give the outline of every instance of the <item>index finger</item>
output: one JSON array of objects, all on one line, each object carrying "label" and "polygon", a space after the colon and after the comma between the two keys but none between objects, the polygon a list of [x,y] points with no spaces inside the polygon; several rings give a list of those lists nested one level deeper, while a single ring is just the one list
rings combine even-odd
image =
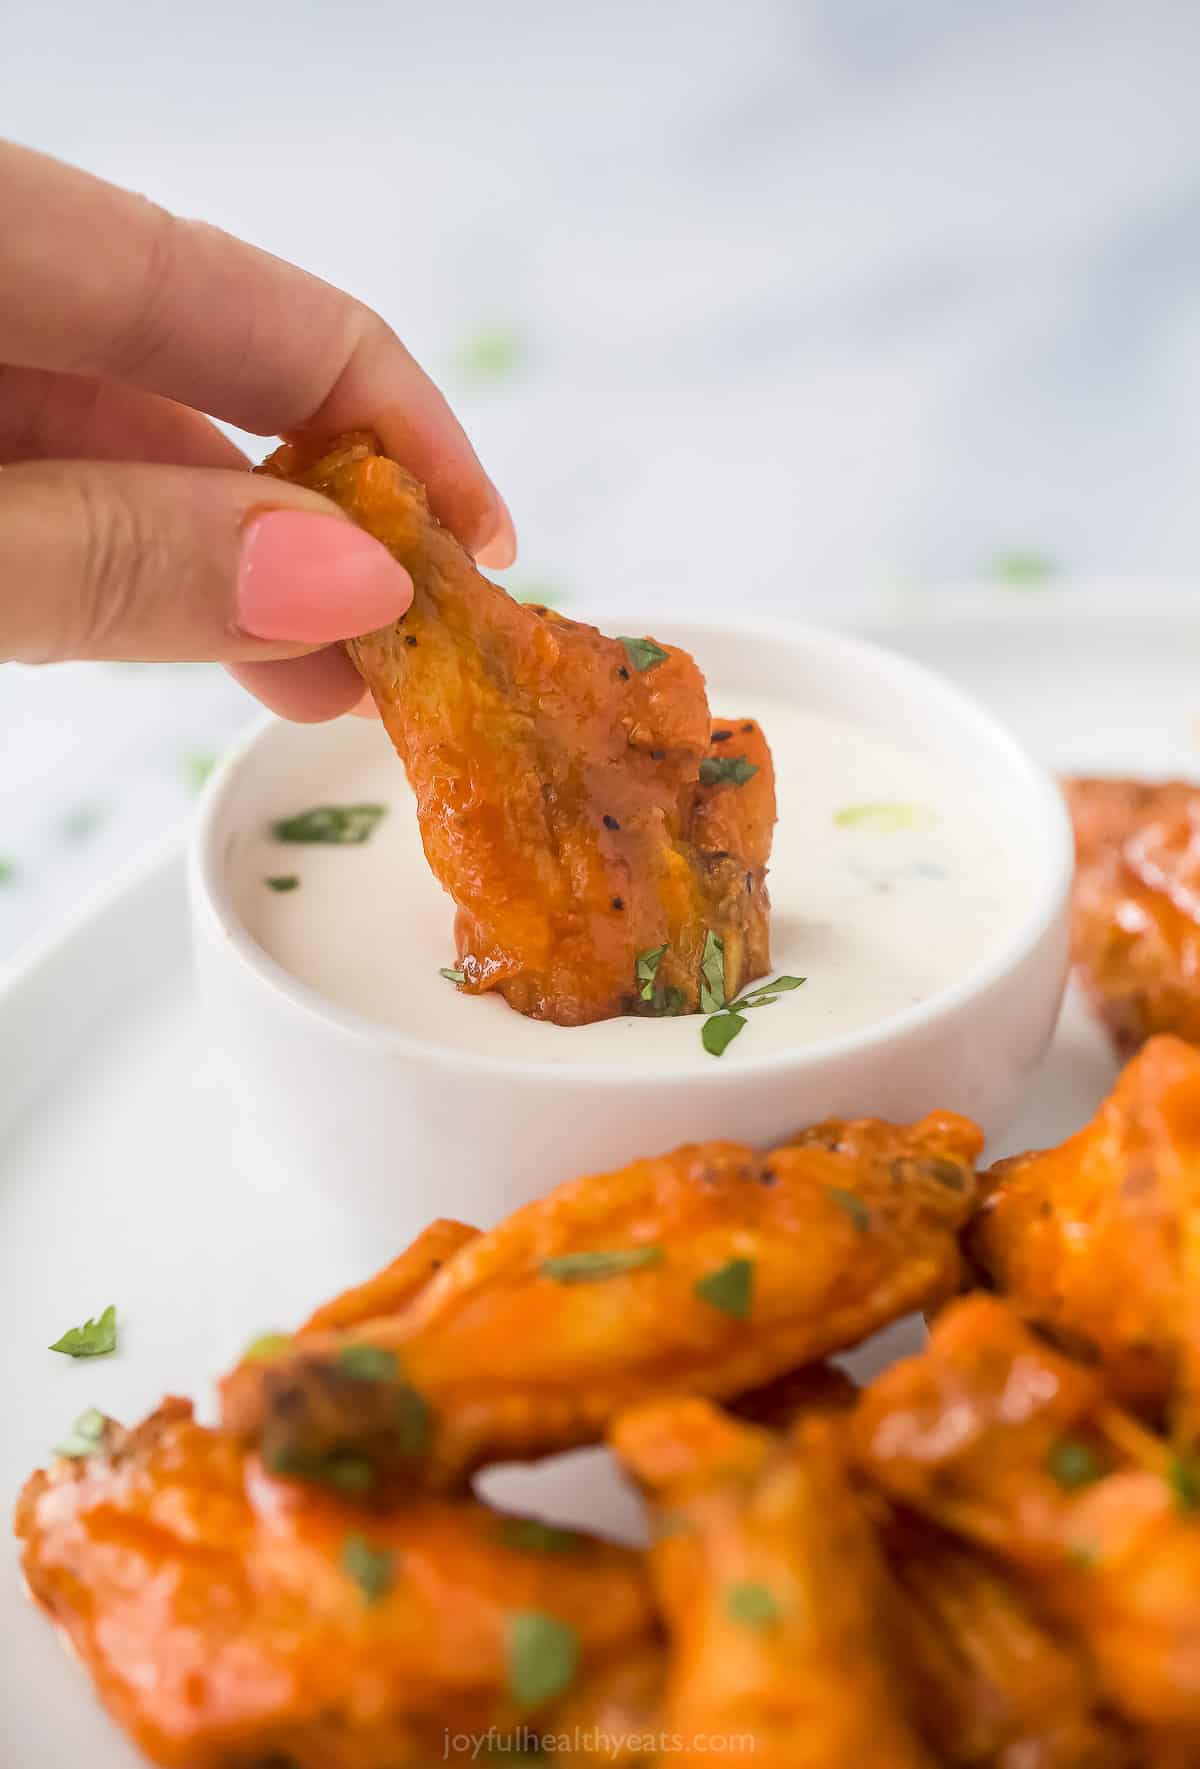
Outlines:
[{"label": "index finger", "polygon": [[436,514],[472,551],[496,565],[508,564],[516,549],[509,514],[445,400],[383,320],[365,305],[320,279],[206,224],[182,219],[140,197],[26,149],[0,142],[0,363],[106,377],[174,399],[260,435],[275,436],[308,429],[331,435],[357,427],[374,429],[385,449],[425,483]]}]

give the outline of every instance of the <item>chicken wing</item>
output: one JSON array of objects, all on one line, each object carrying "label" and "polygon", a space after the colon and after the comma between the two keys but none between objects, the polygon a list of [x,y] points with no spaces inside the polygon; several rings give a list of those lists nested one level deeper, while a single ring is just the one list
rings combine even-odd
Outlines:
[{"label": "chicken wing", "polygon": [[657,1666],[660,1654],[642,1558],[621,1548],[501,1515],[480,1504],[422,1497],[394,1512],[366,1511],[343,1497],[275,1482],[225,1434],[196,1425],[187,1402],[171,1401],[131,1433],[109,1423],[92,1456],[60,1461],[31,1477],[18,1504],[17,1526],[29,1588],[84,1661],[108,1710],[154,1762],[181,1769],[425,1769],[449,1756],[470,1762],[470,1749],[447,1737],[507,1739],[523,1729],[553,1729],[560,1704],[574,1713],[603,1711],[603,1692],[643,1660]]},{"label": "chicken wing", "polygon": [[324,1479],[346,1462],[389,1482],[450,1486],[487,1460],[532,1457],[599,1439],[614,1414],[634,1402],[673,1391],[732,1397],[858,1341],[896,1317],[952,1295],[962,1275],[956,1233],[970,1209],[980,1132],[964,1118],[937,1113],[908,1128],[870,1120],[822,1125],[766,1155],[734,1143],[705,1143],[562,1186],[456,1252],[405,1311],[243,1362],[221,1385],[224,1423],[245,1441],[258,1443],[273,1470]]},{"label": "chicken wing", "polygon": [[869,1764],[882,1769],[912,1769],[932,1763],[910,1728],[901,1702],[883,1623],[885,1575],[868,1521],[850,1489],[837,1429],[830,1418],[806,1418],[786,1440],[733,1420],[703,1401],[683,1399],[638,1409],[617,1420],[611,1436],[617,1455],[650,1495],[655,1542],[650,1561],[671,1644],[663,1728],[676,1742],[669,1760],[689,1769],[735,1753],[763,1769],[842,1769]]},{"label": "chicken wing", "polygon": [[1084,1643],[1104,1697],[1133,1724],[1190,1737],[1200,1762],[1200,1470],[1113,1406],[1098,1371],[1082,1367],[1045,1345],[998,1299],[977,1295],[950,1306],[934,1325],[925,1353],[894,1366],[864,1391],[852,1428],[859,1464],[893,1501],[985,1549],[1020,1576],[1042,1610]]},{"label": "chicken wing", "polygon": [[999,1162],[985,1178],[982,1208],[969,1227],[966,1244],[972,1256],[1019,1312],[1049,1332],[1066,1350],[1102,1363],[1106,1383],[1123,1404],[1158,1418],[1168,1406],[1179,1429],[1194,1432],[1200,1400],[1200,1051],[1173,1037],[1154,1037],[1130,1063],[1091,1124],[1059,1147]]},{"label": "chicken wing", "polygon": [[945,1762],[964,1769],[1143,1769],[1143,1754],[1125,1726],[1103,1706],[1095,1675],[1081,1647],[1039,1614],[1014,1578],[951,1536],[908,1515],[893,1514],[882,1529],[882,1544],[891,1579],[892,1632],[914,1720]]},{"label": "chicken wing", "polygon": [[[701,966],[710,934],[721,941],[725,998],[769,968],[765,874],[775,810],[770,753],[753,721],[712,728],[702,675],[688,654],[648,639],[614,639],[546,610],[519,604],[478,572],[460,544],[431,516],[422,487],[363,433],[331,443],[286,443],[259,470],[325,493],[387,546],[413,576],[415,599],[401,622],[348,644],[413,784],[426,859],[456,905],[457,962],[469,993],[497,990],[520,1012],[570,1026],[634,1011],[695,1011],[701,1002]],[[657,991],[643,999],[637,961],[655,954]]]},{"label": "chicken wing", "polygon": [[1079,778],[1065,786],[1076,830],[1077,870],[1073,916],[1073,950],[1078,975],[1120,1053],[1129,1054],[1153,1033],[1172,1033],[1200,1043],[1200,788],[1180,780],[1155,784],[1119,779]]}]

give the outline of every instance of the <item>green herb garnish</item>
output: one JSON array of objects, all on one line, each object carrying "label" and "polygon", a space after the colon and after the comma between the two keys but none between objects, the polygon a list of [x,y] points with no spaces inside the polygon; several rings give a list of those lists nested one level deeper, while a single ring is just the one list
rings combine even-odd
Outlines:
[{"label": "green herb garnish", "polygon": [[362,803],[343,806],[318,806],[293,816],[275,821],[271,826],[271,833],[275,840],[285,843],[306,844],[355,845],[364,843],[370,838],[386,811],[386,805]]},{"label": "green herb garnish", "polygon": [[299,876],[294,875],[277,875],[265,877],[264,882],[268,888],[277,893],[285,893],[298,889],[300,882]]},{"label": "green herb garnish", "polygon": [[523,1708],[533,1708],[541,1705],[563,1692],[573,1680],[579,1660],[579,1643],[575,1630],[543,1611],[528,1610],[514,1613],[508,1617],[506,1635],[507,1683],[512,1699]]},{"label": "green herb garnish", "polygon": [[872,833],[887,833],[922,830],[932,827],[939,821],[938,814],[928,807],[912,803],[880,801],[848,805],[835,813],[833,820],[836,826]]},{"label": "green herb garnish", "polygon": [[205,784],[217,765],[218,758],[213,754],[205,752],[193,752],[184,755],[182,759],[182,767],[185,780],[192,790],[198,792]]},{"label": "green herb garnish", "polygon": [[76,1358],[108,1355],[115,1351],[117,1344],[117,1318],[115,1305],[109,1305],[97,1319],[88,1319],[83,1326],[73,1328],[64,1333],[49,1349]]},{"label": "green herb garnish", "polygon": [[293,1341],[290,1336],[273,1332],[260,1335],[248,1344],[242,1354],[242,1362],[266,1361],[280,1355],[291,1349]]},{"label": "green herb garnish", "polygon": [[870,1211],[864,1200],[856,1192],[834,1185],[826,1185],[823,1189],[832,1202],[838,1206],[850,1219],[859,1233],[867,1233],[871,1225]]},{"label": "green herb garnish", "polygon": [[389,1551],[374,1549],[364,1535],[356,1532],[347,1535],[342,1546],[341,1564],[344,1571],[359,1587],[368,1605],[375,1605],[387,1594],[393,1583],[393,1556]]},{"label": "green herb garnish", "polygon": [[511,1517],[500,1520],[498,1536],[504,1546],[517,1550],[549,1554],[576,1552],[583,1545],[583,1537],[574,1531],[558,1527],[533,1518]]},{"label": "green herb garnish", "polygon": [[1047,1459],[1048,1470],[1054,1479],[1064,1490],[1073,1491],[1091,1484],[1101,1478],[1105,1471],[1099,1456],[1089,1445],[1077,1439],[1065,1437],[1052,1446]]},{"label": "green herb garnish", "polygon": [[18,877],[19,869],[13,862],[0,858],[0,885],[6,885],[12,883]]},{"label": "green herb garnish", "polygon": [[264,1464],[270,1473],[305,1480],[331,1489],[347,1497],[360,1497],[373,1490],[376,1480],[374,1466],[364,1458],[345,1453],[318,1455],[293,1447],[283,1445],[265,1448],[263,1455]]},{"label": "green herb garnish", "polygon": [[393,1427],[396,1441],[401,1454],[408,1458],[417,1458],[427,1450],[431,1431],[432,1418],[429,1404],[420,1392],[408,1384],[402,1384],[395,1390]]},{"label": "green herb garnish", "polygon": [[699,778],[702,785],[711,786],[726,784],[741,786],[750,780],[759,770],[757,764],[750,763],[744,755],[735,757],[723,756],[708,757],[701,761],[699,769]]},{"label": "green herb garnish", "polygon": [[736,1258],[696,1282],[693,1289],[696,1297],[720,1311],[738,1319],[748,1319],[752,1302],[754,1267],[752,1260]]},{"label": "green herb garnish", "polygon": [[703,1013],[712,1013],[725,1009],[727,1002],[724,977],[724,942],[710,930],[706,932],[700,967],[700,1008]]},{"label": "green herb garnish", "polygon": [[[745,1025],[744,1011],[775,1003],[781,993],[789,992],[803,985],[807,978],[783,975],[753,989],[714,1013],[705,1023],[701,1031],[702,1045],[713,1056],[720,1056]],[[705,955],[709,952],[708,941],[712,939],[718,947],[722,944],[710,934],[706,938]],[[703,1011],[713,1011],[704,1007],[705,985],[702,976],[701,1003]],[[721,985],[723,992],[723,975]]]},{"label": "green herb garnish", "polygon": [[1022,549],[1000,554],[991,563],[989,574],[1011,587],[1027,589],[1041,586],[1058,573],[1058,564],[1048,555],[1029,549]]},{"label": "green herb garnish", "polygon": [[55,1447],[54,1453],[61,1457],[72,1459],[84,1459],[100,1448],[108,1423],[106,1416],[97,1409],[89,1408],[79,1416],[63,1441]]},{"label": "green herb garnish", "polygon": [[702,1047],[710,1054],[719,1057],[745,1026],[746,1020],[742,1014],[729,1011],[723,1011],[708,1017],[701,1029]]},{"label": "green herb garnish", "polygon": [[398,1361],[395,1354],[389,1350],[366,1343],[351,1343],[341,1349],[336,1360],[338,1370],[355,1381],[378,1382],[391,1380],[398,1374]]},{"label": "green herb garnish", "polygon": [[1167,1481],[1177,1508],[1185,1513],[1200,1510],[1200,1463],[1176,1454],[1172,1459],[1167,1474]]},{"label": "green herb garnish", "polygon": [[473,385],[499,382],[511,377],[519,367],[524,353],[524,341],[520,333],[512,326],[494,326],[479,330],[463,346],[459,359],[459,371],[463,381]]},{"label": "green herb garnish", "polygon": [[780,1606],[768,1587],[759,1583],[745,1582],[732,1586],[726,1596],[726,1610],[734,1620],[760,1631],[773,1627],[780,1618]]},{"label": "green herb garnish", "polygon": [[639,673],[643,673],[667,660],[670,653],[648,638],[641,637],[619,636],[620,642],[624,647],[631,663]]},{"label": "green herb garnish", "polygon": [[639,996],[643,1001],[650,1002],[654,999],[656,977],[662,959],[668,948],[664,943],[657,948],[648,950],[637,957],[635,965],[635,975],[638,985]]},{"label": "green herb garnish", "polygon": [[586,1251],[551,1257],[540,1263],[541,1274],[563,1284],[572,1284],[600,1281],[631,1271],[661,1263],[663,1256],[663,1247],[655,1245],[627,1249]]},{"label": "green herb garnish", "polygon": [[462,969],[448,968],[440,968],[439,973],[440,976],[459,985],[464,984],[466,980],[465,972]]}]

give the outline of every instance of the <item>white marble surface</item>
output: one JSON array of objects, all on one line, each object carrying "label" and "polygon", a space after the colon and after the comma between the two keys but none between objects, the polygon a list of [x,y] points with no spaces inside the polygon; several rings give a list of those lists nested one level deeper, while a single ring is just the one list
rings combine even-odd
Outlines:
[{"label": "white marble surface", "polygon": [[[1200,11],[1172,0],[699,0],[678,4],[368,0],[170,7],[132,0],[61,0],[57,7],[9,7],[0,30],[0,129],[237,231],[351,288],[385,312],[454,396],[516,513],[524,550],[515,578],[594,608],[610,587],[673,607],[721,602],[802,613],[865,590],[922,598],[1011,554],[1055,562],[1063,573],[1126,573],[1192,592],[1200,566],[1196,419],[1200,398]],[[188,809],[193,758],[219,751],[249,711],[218,670],[67,666],[42,672],[0,669],[0,955]]]}]

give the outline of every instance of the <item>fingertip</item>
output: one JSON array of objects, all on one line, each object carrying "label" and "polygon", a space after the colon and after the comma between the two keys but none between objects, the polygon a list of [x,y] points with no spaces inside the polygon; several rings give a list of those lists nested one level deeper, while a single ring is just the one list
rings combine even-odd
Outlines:
[{"label": "fingertip", "polygon": [[477,562],[492,569],[505,569],[515,562],[517,555],[517,540],[515,528],[510,512],[499,494],[495,494],[497,508],[491,520],[491,525],[482,544],[476,546],[474,553]]},{"label": "fingertip", "polygon": [[237,618],[240,629],[253,638],[319,645],[373,631],[398,619],[412,603],[413,585],[408,573],[378,540],[353,523],[336,516],[295,509],[275,508],[256,513],[244,526],[238,567]]},{"label": "fingertip", "polygon": [[327,722],[356,708],[363,695],[362,679],[341,646],[331,646],[297,658],[228,664],[229,673],[258,700],[282,718],[299,723]]}]

